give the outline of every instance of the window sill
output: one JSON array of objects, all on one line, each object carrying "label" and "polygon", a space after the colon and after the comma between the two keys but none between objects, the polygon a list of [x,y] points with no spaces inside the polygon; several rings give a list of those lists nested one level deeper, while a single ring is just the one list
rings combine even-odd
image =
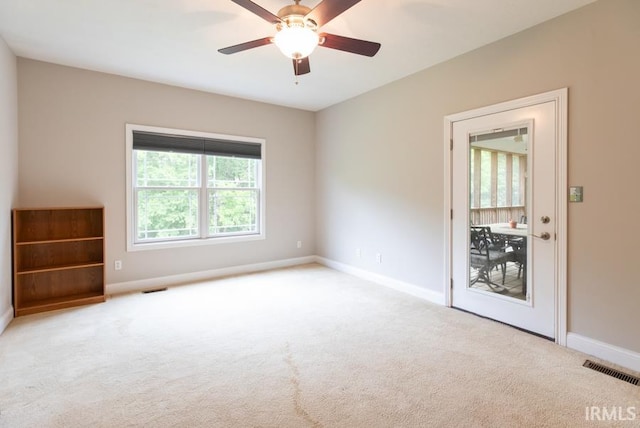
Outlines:
[{"label": "window sill", "polygon": [[180,240],[142,243],[137,243],[127,242],[127,252],[131,252],[153,250],[159,250],[173,248],[218,245],[262,240],[266,239],[264,233],[258,234],[235,236],[229,236],[201,239]]}]

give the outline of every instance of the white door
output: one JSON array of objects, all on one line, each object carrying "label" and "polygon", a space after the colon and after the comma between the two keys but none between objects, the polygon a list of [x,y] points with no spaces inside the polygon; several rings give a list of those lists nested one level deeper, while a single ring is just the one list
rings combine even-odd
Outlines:
[{"label": "white door", "polygon": [[452,122],[452,174],[451,189],[453,214],[451,226],[451,252],[452,306],[509,324],[551,338],[555,337],[556,317],[556,234],[557,218],[556,169],[557,143],[556,102],[543,103]]}]

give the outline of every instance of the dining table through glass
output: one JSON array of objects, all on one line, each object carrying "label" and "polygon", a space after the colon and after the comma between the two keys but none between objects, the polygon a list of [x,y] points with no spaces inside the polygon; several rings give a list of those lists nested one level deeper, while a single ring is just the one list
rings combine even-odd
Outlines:
[{"label": "dining table through glass", "polygon": [[528,225],[519,223],[515,224],[513,228],[510,223],[494,223],[490,224],[479,225],[489,228],[491,234],[504,243],[505,251],[513,251],[515,254],[515,261],[519,264],[518,277],[522,277],[522,294],[526,296],[527,292],[527,245]]},{"label": "dining table through glass", "polygon": [[516,224],[514,228],[508,223],[493,223],[495,224],[490,224],[480,225],[485,227],[489,227],[492,233],[501,235],[518,237],[522,237],[526,238],[528,231],[528,224]]}]

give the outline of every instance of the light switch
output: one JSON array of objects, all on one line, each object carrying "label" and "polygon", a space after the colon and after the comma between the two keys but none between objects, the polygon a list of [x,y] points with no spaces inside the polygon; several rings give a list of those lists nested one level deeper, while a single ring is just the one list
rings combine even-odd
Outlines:
[{"label": "light switch", "polygon": [[569,190],[569,202],[583,202],[583,187],[581,186],[571,186]]}]

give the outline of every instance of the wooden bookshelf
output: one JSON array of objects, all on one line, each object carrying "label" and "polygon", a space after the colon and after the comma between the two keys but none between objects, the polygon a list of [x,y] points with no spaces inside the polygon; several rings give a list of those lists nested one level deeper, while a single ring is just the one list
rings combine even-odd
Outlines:
[{"label": "wooden bookshelf", "polygon": [[23,315],[104,301],[104,207],[89,207],[87,208],[63,208],[17,209],[13,210],[14,268],[14,306],[15,316]]}]

